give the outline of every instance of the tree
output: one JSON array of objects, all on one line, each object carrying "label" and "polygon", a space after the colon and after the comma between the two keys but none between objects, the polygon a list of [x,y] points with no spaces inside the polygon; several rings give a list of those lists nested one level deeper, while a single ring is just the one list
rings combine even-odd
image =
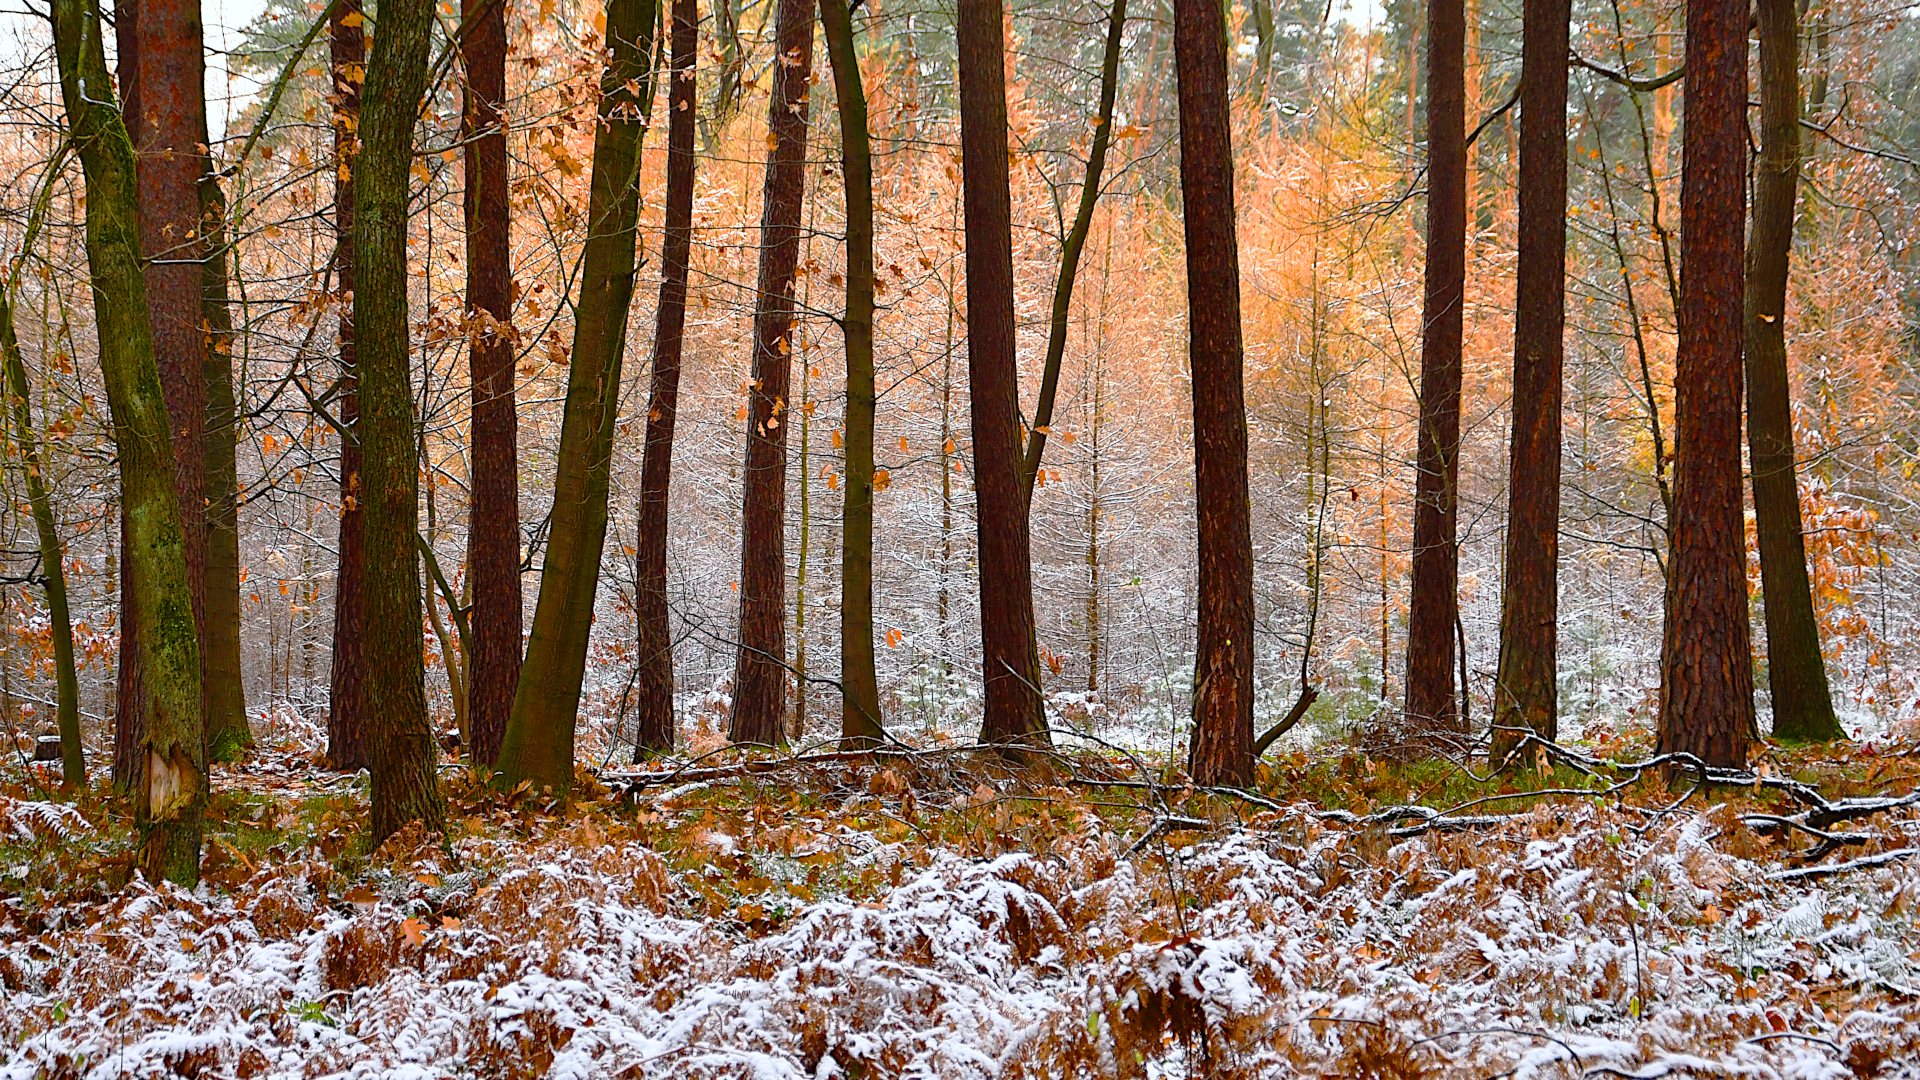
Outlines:
[{"label": "tree", "polygon": [[839,112],[846,211],[846,310],[841,322],[845,344],[847,406],[845,424],[845,487],[842,518],[841,685],[843,701],[842,738],[853,748],[877,748],[884,736],[875,662],[873,613],[873,557],[874,435],[876,395],[873,343],[873,212],[872,167],[867,107],[847,0],[820,0],[823,30],[833,71]]},{"label": "tree", "polygon": [[472,761],[490,765],[496,760],[510,714],[521,664],[522,608],[514,354],[506,120],[504,114],[506,48],[505,0],[463,0],[463,52],[466,74],[462,128],[466,174],[464,209],[466,231],[469,365],[472,400],[468,577],[472,591],[471,623],[474,650],[469,659],[469,717]]},{"label": "tree", "polygon": [[1675,366],[1676,452],[1662,660],[1661,704],[1657,736],[1658,752],[1687,752],[1714,766],[1744,768],[1749,734],[1754,722],[1740,455],[1742,384],[1742,286],[1745,196],[1748,5],[1742,0],[1688,0],[1686,23],[1685,119],[1682,148],[1680,321]]},{"label": "tree", "polygon": [[960,0],[957,12],[958,55],[965,224],[967,347],[975,475],[985,706],[980,738],[985,744],[1048,743],[1036,641],[1028,500],[1022,453],[1014,298],[1003,10],[999,0]]},{"label": "tree", "polygon": [[788,736],[782,725],[787,682],[785,666],[785,515],[786,445],[791,416],[788,402],[796,307],[794,292],[801,237],[808,122],[807,102],[812,72],[815,0],[782,0],[778,7],[772,91],[769,100],[770,145],[765,176],[753,345],[753,377],[749,402],[742,512],[743,525],[737,653],[729,736],[735,743],[783,744]]},{"label": "tree", "polygon": [[1465,8],[1463,0],[1433,0],[1428,11],[1427,119],[1428,123],[1427,230],[1411,592],[1407,647],[1406,718],[1417,736],[1457,734],[1460,718],[1454,693],[1455,632],[1458,617],[1456,524],[1462,349],[1467,179],[1465,136]]},{"label": "tree", "polygon": [[684,340],[685,314],[691,251],[695,121],[695,55],[698,44],[697,0],[672,0],[667,177],[662,276],[656,312],[656,332],[642,469],[638,552],[636,556],[636,614],[639,631],[637,695],[639,754],[672,750],[675,741],[673,659],[666,558],[672,454]]},{"label": "tree", "polygon": [[1556,738],[1558,553],[1565,312],[1567,177],[1567,75],[1571,10],[1569,0],[1527,0],[1523,18],[1517,287],[1507,529],[1492,754],[1496,761],[1509,753],[1527,730],[1549,740]]},{"label": "tree", "polygon": [[381,6],[366,71],[359,151],[354,160],[354,314],[364,506],[363,639],[366,664],[367,752],[371,781],[372,835],[376,844],[412,820],[419,820],[431,831],[443,830],[445,810],[436,777],[437,750],[426,713],[418,541],[418,485],[408,303],[407,233],[414,128],[427,83],[427,53],[434,12],[431,0],[386,0]]},{"label": "tree", "polygon": [[638,215],[639,151],[646,124],[644,110],[653,93],[648,54],[657,8],[655,0],[610,0],[606,23],[608,59],[602,74],[590,182],[587,241],[582,256],[581,283],[555,478],[555,494],[539,594],[513,708],[495,776],[507,788],[525,779],[564,794],[572,780],[574,731],[607,524],[608,491],[627,319],[633,292]]},{"label": "tree", "polygon": [[207,787],[200,658],[189,590],[185,534],[178,502],[173,444],[149,323],[139,221],[140,198],[133,146],[113,97],[97,10],[81,0],[52,0],[50,11],[56,56],[70,136],[82,162],[86,183],[86,242],[100,354],[121,475],[126,571],[132,614],[144,631],[135,638],[143,690],[137,723],[140,770],[134,800],[141,841],[138,864],[147,875],[189,885],[196,883]]},{"label": "tree", "polygon": [[357,355],[351,299],[355,282],[354,235],[354,174],[365,60],[363,17],[360,0],[341,0],[330,7],[330,64],[334,159],[334,251],[332,263],[335,296],[349,300],[338,309],[337,340],[340,369],[337,408],[342,440],[339,466],[340,496],[330,690],[327,720],[329,766],[341,770],[356,770],[366,764],[366,660],[363,648],[364,496],[362,488]]},{"label": "tree", "polygon": [[225,225],[226,203],[219,181],[210,174],[201,180],[202,228],[207,250],[202,268],[204,359],[203,379],[207,403],[203,486],[206,500],[205,632],[202,637],[209,755],[217,760],[233,757],[254,743],[247,719],[241,658],[240,558],[239,554],[237,444],[239,420],[234,388],[233,346],[234,336],[229,299],[229,250]]},{"label": "tree", "polygon": [[1187,768],[1197,783],[1245,785],[1253,779],[1253,578],[1239,278],[1224,19],[1221,6],[1208,0],[1175,0],[1174,27],[1181,139],[1180,164],[1188,290],[1198,548],[1198,634],[1193,693],[1194,723]]},{"label": "tree", "polygon": [[1800,515],[1785,332],[1785,306],[1800,168],[1799,25],[1794,0],[1758,0],[1755,9],[1759,32],[1761,119],[1761,149],[1754,169],[1751,249],[1748,254],[1744,319],[1748,438],[1765,616],[1768,674],[1775,738],[1799,741],[1827,741],[1845,738],[1834,712],[1812,599]]}]

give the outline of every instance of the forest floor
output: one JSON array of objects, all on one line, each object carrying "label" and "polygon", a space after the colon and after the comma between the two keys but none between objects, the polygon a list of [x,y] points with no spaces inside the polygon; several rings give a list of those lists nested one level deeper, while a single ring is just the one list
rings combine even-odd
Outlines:
[{"label": "forest floor", "polygon": [[[1084,754],[1022,771],[958,745],[911,753],[780,762],[723,755],[639,777],[583,774],[572,806],[488,791],[449,761],[450,838],[406,832],[364,851],[365,781],[323,771],[306,753],[271,748],[215,775],[202,887],[193,892],[132,881],[129,809],[102,790],[65,795],[22,763],[0,773],[0,1080],[111,1076],[616,1077],[1541,1077],[1920,1078],[1920,857],[1920,806],[1901,801],[1920,781],[1920,747],[1862,746],[1819,754],[1769,749],[1751,784],[1686,795],[1650,777],[1602,797],[1619,770],[1538,759],[1522,772],[1482,780],[1457,767],[1388,765],[1356,753],[1288,754],[1263,765],[1258,792],[1208,793],[1165,785],[1156,762]],[[1801,782],[1860,812],[1845,822],[1811,826]],[[1642,756],[1629,744],[1583,748],[1602,762]],[[1439,819],[1394,805],[1463,808]]]}]

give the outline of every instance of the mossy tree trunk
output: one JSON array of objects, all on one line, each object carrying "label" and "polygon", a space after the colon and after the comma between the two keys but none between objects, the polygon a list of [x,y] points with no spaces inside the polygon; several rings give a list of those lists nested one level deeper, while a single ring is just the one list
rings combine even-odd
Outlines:
[{"label": "mossy tree trunk", "polygon": [[203,267],[204,380],[207,408],[203,486],[206,498],[205,631],[202,638],[207,702],[207,743],[210,759],[228,760],[244,752],[254,741],[247,718],[241,662],[240,560],[238,538],[237,423],[233,360],[234,337],[228,291],[229,254],[224,226],[226,203],[218,181],[210,175],[202,179],[202,231],[208,248]]}]

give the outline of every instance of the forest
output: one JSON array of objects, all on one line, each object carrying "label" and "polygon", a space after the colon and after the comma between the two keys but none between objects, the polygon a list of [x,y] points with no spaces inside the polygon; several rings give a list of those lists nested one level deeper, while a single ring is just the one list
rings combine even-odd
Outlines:
[{"label": "forest", "polygon": [[130,1077],[1252,1077],[1860,1080],[1920,1076],[1920,663],[1920,259],[1920,4],[1889,0],[21,0],[0,15],[0,1080]]}]

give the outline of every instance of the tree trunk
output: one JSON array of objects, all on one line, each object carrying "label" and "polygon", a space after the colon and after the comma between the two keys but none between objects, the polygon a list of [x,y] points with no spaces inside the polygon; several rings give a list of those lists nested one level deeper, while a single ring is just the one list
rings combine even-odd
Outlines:
[{"label": "tree trunk", "polygon": [[626,327],[633,289],[639,194],[639,157],[646,105],[653,93],[648,51],[657,9],[654,0],[611,0],[607,14],[608,60],[602,76],[590,185],[589,223],[555,480],[555,494],[539,594],[513,710],[498,761],[497,779],[508,789],[523,779],[565,794],[572,780],[574,732],[607,525],[608,492]]},{"label": "tree trunk", "polygon": [[1003,11],[1000,0],[959,0],[957,23],[964,198],[969,380],[974,462],[985,699],[980,741],[984,744],[1049,743],[1036,642],[1027,487],[1022,452],[1014,299]]},{"label": "tree trunk", "polygon": [[1493,756],[1497,761],[1517,745],[1525,729],[1551,741],[1557,736],[1557,589],[1562,387],[1564,354],[1567,151],[1567,74],[1571,12],[1569,0],[1528,0],[1523,20],[1517,290],[1507,526],[1499,659],[1495,693]]},{"label": "tree trunk", "polygon": [[335,168],[334,271],[335,296],[348,301],[340,307],[337,332],[341,368],[337,410],[342,432],[340,463],[341,504],[337,537],[338,558],[327,730],[327,761],[334,770],[353,771],[366,765],[366,661],[363,649],[364,619],[364,523],[355,331],[351,303],[355,282],[354,233],[354,161],[364,75],[365,48],[361,0],[341,0],[331,8],[330,33]]},{"label": "tree trunk", "polygon": [[1754,171],[1753,219],[1745,298],[1745,331],[1749,449],[1766,624],[1767,668],[1773,708],[1773,735],[1786,741],[1827,741],[1845,738],[1833,708],[1810,588],[1798,497],[1784,318],[1799,171],[1798,19],[1793,0],[1758,0],[1762,146]]},{"label": "tree trunk", "polygon": [[1196,783],[1245,785],[1253,779],[1253,601],[1246,421],[1243,387],[1243,351],[1224,21],[1221,5],[1210,0],[1173,0],[1181,134],[1180,161],[1189,304],[1198,550],[1198,634],[1193,693],[1194,726],[1187,767]]},{"label": "tree trunk", "polygon": [[850,11],[845,0],[821,0],[821,14],[838,100],[846,210],[846,311],[841,323],[845,340],[846,384],[845,484],[843,520],[841,629],[843,717],[842,738],[850,748],[877,748],[884,736],[876,673],[873,613],[873,448],[876,402],[873,350],[873,212],[872,167],[867,110]]},{"label": "tree trunk", "polygon": [[698,14],[695,0],[672,0],[667,180],[661,282],[656,312],[656,332],[642,469],[636,596],[640,632],[638,694],[638,755],[670,751],[675,743],[673,655],[667,583],[668,508],[690,261],[694,177],[695,83]]},{"label": "tree trunk", "polygon": [[516,412],[510,259],[509,166],[505,115],[506,26],[503,0],[463,0],[463,20],[467,27],[462,47],[467,75],[463,115],[466,179],[464,202],[467,254],[470,383],[472,396],[468,577],[472,590],[473,653],[469,660],[471,760],[490,766],[496,761],[512,707],[521,664],[522,608]]},{"label": "tree trunk", "polygon": [[408,303],[408,211],[414,128],[427,80],[427,52],[433,18],[432,0],[385,0],[381,7],[367,66],[359,152],[354,162],[356,286],[353,297],[364,501],[364,648],[366,664],[367,752],[371,778],[372,838],[376,844],[416,818],[432,832],[444,829],[445,807],[436,782],[437,750],[426,713],[418,537],[418,485]]},{"label": "tree trunk", "polygon": [[238,491],[236,455],[238,417],[233,382],[233,331],[228,292],[229,253],[225,230],[226,203],[218,181],[209,174],[201,183],[202,218],[207,254],[203,267],[204,373],[207,401],[205,440],[206,550],[203,661],[207,695],[206,740],[211,760],[231,760],[254,744],[246,712],[241,654],[240,564],[237,525]]},{"label": "tree trunk", "polygon": [[800,250],[815,0],[783,0],[779,6],[773,81],[769,107],[770,148],[765,176],[744,485],[739,635],[729,736],[734,743],[785,744],[783,721],[787,681],[785,666],[785,525],[786,437],[791,416],[788,404],[795,312],[795,274]]},{"label": "tree trunk", "polygon": [[137,666],[143,683],[138,724],[141,773],[134,800],[140,837],[139,867],[151,878],[195,885],[207,789],[199,649],[188,585],[186,543],[179,505],[168,412],[156,363],[141,265],[140,202],[133,147],[112,96],[97,11],[76,0],[53,0],[50,13],[63,97],[71,134],[85,171],[87,249],[101,362],[121,472],[132,613],[139,626]]},{"label": "tree trunk", "polygon": [[1657,746],[1660,752],[1690,752],[1714,766],[1744,768],[1754,713],[1741,480],[1742,294],[1746,160],[1746,30],[1749,9],[1745,0],[1689,0],[1687,11],[1679,338],[1675,360],[1676,454]]},{"label": "tree trunk", "polygon": [[1463,0],[1434,0],[1428,11],[1429,32],[1427,57],[1428,165],[1427,236],[1411,595],[1407,651],[1406,719],[1414,736],[1460,736],[1460,717],[1454,693],[1455,624],[1458,616],[1456,527],[1467,184],[1464,119],[1466,18]]}]

